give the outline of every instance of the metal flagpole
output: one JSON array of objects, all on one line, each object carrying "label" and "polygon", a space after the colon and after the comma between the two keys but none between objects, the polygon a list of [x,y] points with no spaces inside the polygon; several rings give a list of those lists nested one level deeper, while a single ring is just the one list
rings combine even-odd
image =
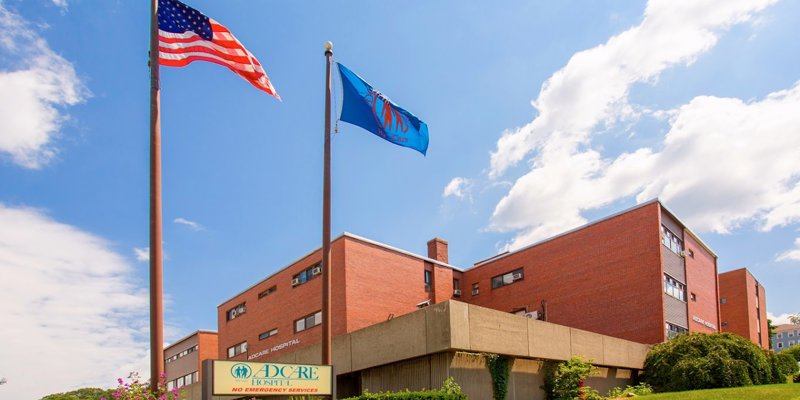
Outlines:
[{"label": "metal flagpole", "polygon": [[[332,365],[331,354],[332,341],[331,328],[331,316],[330,247],[331,203],[330,199],[331,185],[331,152],[330,148],[331,128],[331,83],[332,43],[329,41],[325,43],[326,69],[325,104],[324,165],[323,200],[322,255],[322,341],[321,347],[322,351],[321,364],[326,365]],[[334,393],[332,398],[336,398]]]},{"label": "metal flagpole", "polygon": [[161,141],[160,118],[160,92],[158,34],[158,0],[152,0],[149,61],[151,84],[150,93],[151,97],[150,102],[150,339],[151,361],[151,391],[157,392],[159,379],[164,370],[163,349],[163,316],[162,293],[163,286],[162,271],[162,217],[161,194]]}]

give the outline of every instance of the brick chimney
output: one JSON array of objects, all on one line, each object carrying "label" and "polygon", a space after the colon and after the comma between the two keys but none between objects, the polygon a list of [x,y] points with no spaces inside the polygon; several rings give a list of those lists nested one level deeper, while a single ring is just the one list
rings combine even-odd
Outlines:
[{"label": "brick chimney", "polygon": [[428,258],[430,258],[444,263],[448,263],[448,243],[446,240],[436,237],[427,242],[428,250]]}]

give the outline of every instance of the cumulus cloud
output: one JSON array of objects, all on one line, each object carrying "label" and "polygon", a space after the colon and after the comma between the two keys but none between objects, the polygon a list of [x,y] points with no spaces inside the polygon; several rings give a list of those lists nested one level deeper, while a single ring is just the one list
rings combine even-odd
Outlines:
[{"label": "cumulus cloud", "polygon": [[68,1],[66,0],[52,0],[53,4],[57,6],[63,10],[66,10],[68,7]]},{"label": "cumulus cloud", "polygon": [[442,194],[444,198],[452,196],[462,199],[466,196],[468,196],[472,184],[471,180],[466,178],[460,177],[454,177],[446,186]]},{"label": "cumulus cloud", "polygon": [[778,315],[773,314],[769,312],[767,312],[767,318],[771,320],[773,325],[791,324],[791,320],[789,319],[794,315],[792,314],[786,313]]},{"label": "cumulus cloud", "polygon": [[[53,141],[68,117],[63,108],[81,103],[88,98],[89,92],[78,77],[72,64],[52,50],[44,39],[21,17],[4,8],[0,1],[0,49],[4,54],[0,68],[0,154],[5,153],[15,163],[26,168],[39,168],[53,158],[57,151]],[[66,7],[66,1],[55,1],[58,6],[60,2]]]},{"label": "cumulus cloud", "polygon": [[187,226],[191,229],[195,231],[199,231],[204,230],[203,226],[196,222],[179,217],[174,219],[173,222],[179,224]]},{"label": "cumulus cloud", "polygon": [[[8,382],[1,388],[4,398],[29,399],[86,386],[111,387],[117,378],[135,370],[150,375],[147,361],[148,345],[147,293],[132,283],[132,270],[123,257],[113,251],[107,241],[72,226],[57,222],[39,210],[7,206],[0,203],[0,291],[0,320],[4,321],[0,334],[0,370]],[[42,379],[42,371],[58,371],[47,375],[47,379]]]},{"label": "cumulus cloud", "polygon": [[776,261],[800,261],[800,238],[796,238],[794,243],[796,248],[787,251],[779,255],[776,259]]},{"label": "cumulus cloud", "polygon": [[150,250],[149,246],[144,248],[135,248],[133,249],[136,260],[142,262],[146,262],[150,260]]},{"label": "cumulus cloud", "polygon": [[[690,64],[715,45],[721,32],[735,24],[749,21],[774,1],[649,1],[641,24],[609,39],[605,44],[575,54],[566,65],[545,82],[534,105],[540,113],[531,123],[502,135],[491,157],[489,177],[495,179],[529,155],[530,170],[517,179],[495,208],[489,225],[493,230],[519,232],[505,247],[514,249],[585,223],[582,212],[602,207],[621,199],[635,198],[639,202],[658,197],[673,209],[696,230],[726,233],[746,222],[755,222],[759,229],[766,230],[800,221],[800,162],[800,135],[800,115],[792,110],[800,109],[800,83],[753,101],[699,95],[688,103],[673,110],[652,110],[628,102],[628,91],[637,83],[655,83],[662,72],[670,67]],[[600,133],[617,126],[632,124],[642,118],[665,120],[670,128],[660,143],[609,157],[602,154],[602,147],[593,142]]]}]

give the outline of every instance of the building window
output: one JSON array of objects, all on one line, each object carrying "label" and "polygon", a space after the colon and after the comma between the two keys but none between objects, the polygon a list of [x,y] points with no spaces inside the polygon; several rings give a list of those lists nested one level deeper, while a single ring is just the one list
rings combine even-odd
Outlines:
[{"label": "building window", "polygon": [[460,279],[453,279],[454,298],[455,297],[461,297]]},{"label": "building window", "polygon": [[258,298],[260,299],[269,295],[273,293],[277,290],[277,287],[273,285],[273,286],[263,291],[258,294]]},{"label": "building window", "polygon": [[228,348],[228,358],[232,358],[247,351],[247,341],[240,343]]},{"label": "building window", "polygon": [[179,388],[184,386],[184,377],[181,377],[176,380],[176,386],[179,387]]},{"label": "building window", "polygon": [[692,258],[694,258],[694,254],[693,250],[689,249],[687,251],[687,255]]},{"label": "building window", "polygon": [[682,301],[686,301],[686,286],[682,283],[679,282],[670,276],[664,273],[664,292],[669,295]]},{"label": "building window", "polygon": [[792,331],[788,331],[787,337],[792,337],[794,336],[794,332]]},{"label": "building window", "polygon": [[167,391],[172,391],[175,386],[175,381],[171,381],[167,382]]},{"label": "building window", "polygon": [[696,295],[695,293],[691,293],[690,295],[691,301],[696,302]]},{"label": "building window", "polygon": [[432,271],[425,270],[424,273],[424,285],[426,293],[431,291],[432,277]]},{"label": "building window", "polygon": [[276,328],[269,331],[259,334],[259,340],[263,340],[273,336],[277,335],[278,331],[277,328]]},{"label": "building window", "polygon": [[673,338],[680,334],[688,332],[688,329],[668,322],[666,324],[666,333],[668,340]]},{"label": "building window", "polygon": [[783,335],[782,333],[777,333],[776,338],[781,339],[782,339]]},{"label": "building window", "polygon": [[782,349],[783,347],[783,343],[781,342],[777,342],[777,347],[778,349]]},{"label": "building window", "polygon": [[477,296],[479,293],[479,283],[473,283],[472,286],[472,290],[471,292],[472,296]]},{"label": "building window", "polygon": [[727,303],[727,299],[725,298],[721,298],[720,300],[720,304],[725,304]]},{"label": "building window", "polygon": [[791,347],[795,345],[795,341],[793,340],[792,340],[788,342],[788,347]]},{"label": "building window", "polygon": [[306,316],[295,321],[295,332],[300,332],[321,324],[322,320],[321,311],[316,312],[316,313]]},{"label": "building window", "polygon": [[496,276],[492,278],[492,290],[503,286],[509,285],[524,278],[523,268],[520,268],[513,271],[504,274]]},{"label": "building window", "polygon": [[303,284],[316,277],[320,275],[322,271],[322,266],[320,262],[309,267],[297,274],[293,276],[292,283],[293,287]]},{"label": "building window", "polygon": [[675,234],[668,229],[662,224],[662,243],[676,254],[680,255],[683,248],[683,243],[681,239]]},{"label": "building window", "polygon": [[194,371],[196,372],[193,372],[192,377],[193,375],[193,381],[195,382],[199,382],[198,371]]},{"label": "building window", "polygon": [[242,303],[238,305],[227,311],[227,319],[228,321],[236,318],[240,316],[246,312],[246,303]]},{"label": "building window", "polygon": [[189,374],[184,377],[185,381],[185,385],[191,385],[193,382],[193,375],[191,374]]}]

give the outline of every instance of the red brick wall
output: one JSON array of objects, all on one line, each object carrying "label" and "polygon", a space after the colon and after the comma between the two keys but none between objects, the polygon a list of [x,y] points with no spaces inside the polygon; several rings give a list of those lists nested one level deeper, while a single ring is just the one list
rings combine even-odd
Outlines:
[{"label": "red brick wall", "polygon": [[[691,234],[685,231],[684,238],[686,274],[689,327],[690,332],[716,333],[720,328],[717,283],[717,273],[716,258],[697,242]],[[718,329],[713,329],[693,320],[694,316],[714,324]],[[696,301],[690,300],[693,292],[696,296]],[[694,256],[690,256],[690,251]]]},{"label": "red brick wall", "polygon": [[[463,301],[508,312],[525,306],[530,311],[539,309],[541,300],[547,301],[547,321],[643,343],[658,343],[665,339],[663,307],[663,280],[660,251],[659,204],[653,203],[553,239],[532,247],[466,271],[462,283],[464,290]],[[496,289],[491,289],[491,277],[524,267],[524,280]],[[474,282],[480,282],[479,296],[471,296],[471,287]]]},{"label": "red brick wall", "polygon": [[[728,323],[721,331],[734,333],[749,339],[756,344],[759,344],[759,335],[758,328],[759,320],[756,313],[756,280],[745,268],[719,274],[719,282],[720,298],[725,298],[727,303],[720,306],[721,320]],[[768,341],[766,309],[766,297],[763,287],[759,285],[759,308],[761,328],[761,346],[767,350],[769,341]]]},{"label": "red brick wall", "polygon": [[209,359],[216,359],[218,355],[218,337],[217,333],[203,332],[198,332],[198,364],[197,368],[199,381],[202,381],[202,361]]}]

